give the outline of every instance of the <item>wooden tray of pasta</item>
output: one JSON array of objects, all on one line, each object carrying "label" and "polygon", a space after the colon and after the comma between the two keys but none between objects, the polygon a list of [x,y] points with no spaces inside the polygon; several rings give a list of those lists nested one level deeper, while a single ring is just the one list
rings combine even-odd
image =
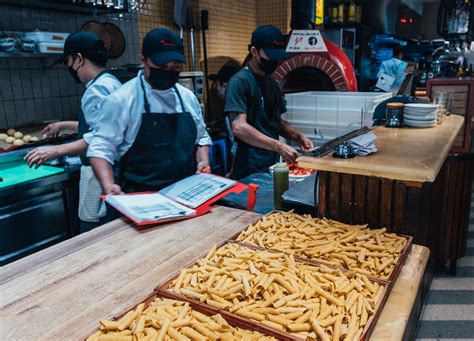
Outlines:
[{"label": "wooden tray of pasta", "polygon": [[224,317],[200,303],[166,298],[154,293],[143,302],[112,320],[100,320],[98,329],[85,340],[90,341],[100,341],[181,340],[185,341],[194,340],[244,340],[255,341],[260,340],[269,341],[287,339],[280,332],[274,331],[269,328],[258,328],[253,324],[245,320],[234,319],[228,316]]},{"label": "wooden tray of pasta", "polygon": [[370,279],[363,274],[311,264],[305,261],[297,260],[290,254],[276,252],[257,250],[229,240],[219,247],[212,248],[205,257],[199,259],[159,286],[156,290],[161,296],[206,304],[209,308],[225,317],[233,317],[240,320],[246,319],[257,326],[264,326],[280,332],[288,339],[299,340],[305,339],[340,340],[367,340],[386,301],[389,287],[388,282],[376,279]]},{"label": "wooden tray of pasta", "polygon": [[387,232],[385,228],[375,229],[370,229],[365,225],[351,225],[332,220],[315,218],[308,215],[301,215],[290,212],[274,211],[262,217],[257,221],[230,238],[248,244],[292,254],[298,258],[304,259],[321,264],[331,265],[344,268],[389,281],[394,283],[412,246],[412,237]]}]

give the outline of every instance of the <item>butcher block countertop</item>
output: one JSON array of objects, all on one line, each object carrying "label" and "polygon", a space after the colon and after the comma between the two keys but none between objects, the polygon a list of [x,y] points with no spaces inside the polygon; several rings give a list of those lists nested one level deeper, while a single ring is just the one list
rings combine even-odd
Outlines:
[{"label": "butcher block countertop", "polygon": [[[219,243],[258,219],[259,214],[223,207],[214,207],[212,212],[198,218],[164,225],[140,231],[136,229],[123,219],[119,219],[98,228],[0,268],[0,335],[2,340],[81,340],[98,328],[99,320],[111,318],[123,312],[144,300],[157,285],[203,254],[215,244]],[[429,252],[427,248],[414,245],[389,298],[373,334],[375,340],[400,339],[406,325],[428,258]]]},{"label": "butcher block countertop", "polygon": [[375,142],[378,151],[368,156],[360,156],[347,160],[334,158],[330,154],[321,158],[309,157],[304,156],[297,159],[299,167],[310,168],[325,171],[388,178],[388,179],[412,182],[434,182],[464,121],[463,117],[456,115],[447,116],[442,124],[431,128],[413,128],[407,127],[395,128],[378,127],[372,131],[378,136]]}]

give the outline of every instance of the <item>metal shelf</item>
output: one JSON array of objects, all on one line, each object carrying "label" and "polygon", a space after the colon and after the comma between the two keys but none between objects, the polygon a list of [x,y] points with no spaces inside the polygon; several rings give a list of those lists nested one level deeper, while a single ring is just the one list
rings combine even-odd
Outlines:
[{"label": "metal shelf", "polygon": [[96,6],[91,4],[87,4],[75,2],[72,0],[0,0],[0,4],[12,5],[17,6],[23,6],[37,9],[42,8],[50,10],[68,12],[74,13],[91,14],[104,14],[123,13],[128,12],[128,2],[124,0],[124,8],[118,9],[101,5]]},{"label": "metal shelf", "polygon": [[32,53],[24,52],[0,52],[0,58],[56,58],[60,56],[62,54],[58,53],[38,53],[30,52]]}]

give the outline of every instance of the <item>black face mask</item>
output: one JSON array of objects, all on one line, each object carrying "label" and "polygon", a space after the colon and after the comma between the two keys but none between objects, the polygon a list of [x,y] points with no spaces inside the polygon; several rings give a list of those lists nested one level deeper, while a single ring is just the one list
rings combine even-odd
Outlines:
[{"label": "black face mask", "polygon": [[178,81],[179,75],[180,72],[175,70],[165,70],[157,68],[150,67],[150,72],[148,80],[154,89],[161,90],[165,90],[169,89],[175,85]]},{"label": "black face mask", "polygon": [[81,84],[82,82],[78,75],[78,70],[80,67],[76,70],[74,70],[73,66],[75,62],[77,56],[75,57],[73,57],[73,62],[71,66],[67,66],[67,64],[65,63],[70,74],[72,76],[76,83]]},{"label": "black face mask", "polygon": [[258,64],[260,68],[266,75],[270,76],[275,71],[278,66],[279,61],[277,60],[269,60],[262,58],[264,57],[259,56]]},{"label": "black face mask", "polygon": [[71,75],[75,81],[75,82],[79,84],[82,83],[82,82],[79,77],[78,75],[78,71],[73,69],[73,67],[71,66],[66,68],[68,69],[68,70]]}]

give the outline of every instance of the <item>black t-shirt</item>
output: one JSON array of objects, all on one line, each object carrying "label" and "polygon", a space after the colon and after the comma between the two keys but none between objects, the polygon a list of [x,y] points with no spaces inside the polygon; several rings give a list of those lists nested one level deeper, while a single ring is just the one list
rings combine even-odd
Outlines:
[{"label": "black t-shirt", "polygon": [[[248,67],[241,70],[232,77],[227,85],[225,113],[245,113],[247,116],[247,123],[263,134],[274,139],[278,139],[282,129],[281,113],[287,112],[283,97],[277,83],[269,77],[256,75]],[[233,175],[235,179],[240,179],[250,174],[266,169],[278,160],[278,154],[273,151],[249,145],[244,142],[237,139],[238,143]]]},{"label": "black t-shirt", "polygon": [[[279,134],[281,130],[281,114],[286,112],[285,102],[281,91],[276,81],[268,76],[261,76],[254,73],[248,67],[242,69],[230,79],[227,86],[226,94],[225,113],[235,112],[247,114],[247,122],[265,134],[274,137],[274,134]],[[262,104],[264,108],[265,116],[260,118],[262,122],[256,125],[255,123],[257,114]]]}]

